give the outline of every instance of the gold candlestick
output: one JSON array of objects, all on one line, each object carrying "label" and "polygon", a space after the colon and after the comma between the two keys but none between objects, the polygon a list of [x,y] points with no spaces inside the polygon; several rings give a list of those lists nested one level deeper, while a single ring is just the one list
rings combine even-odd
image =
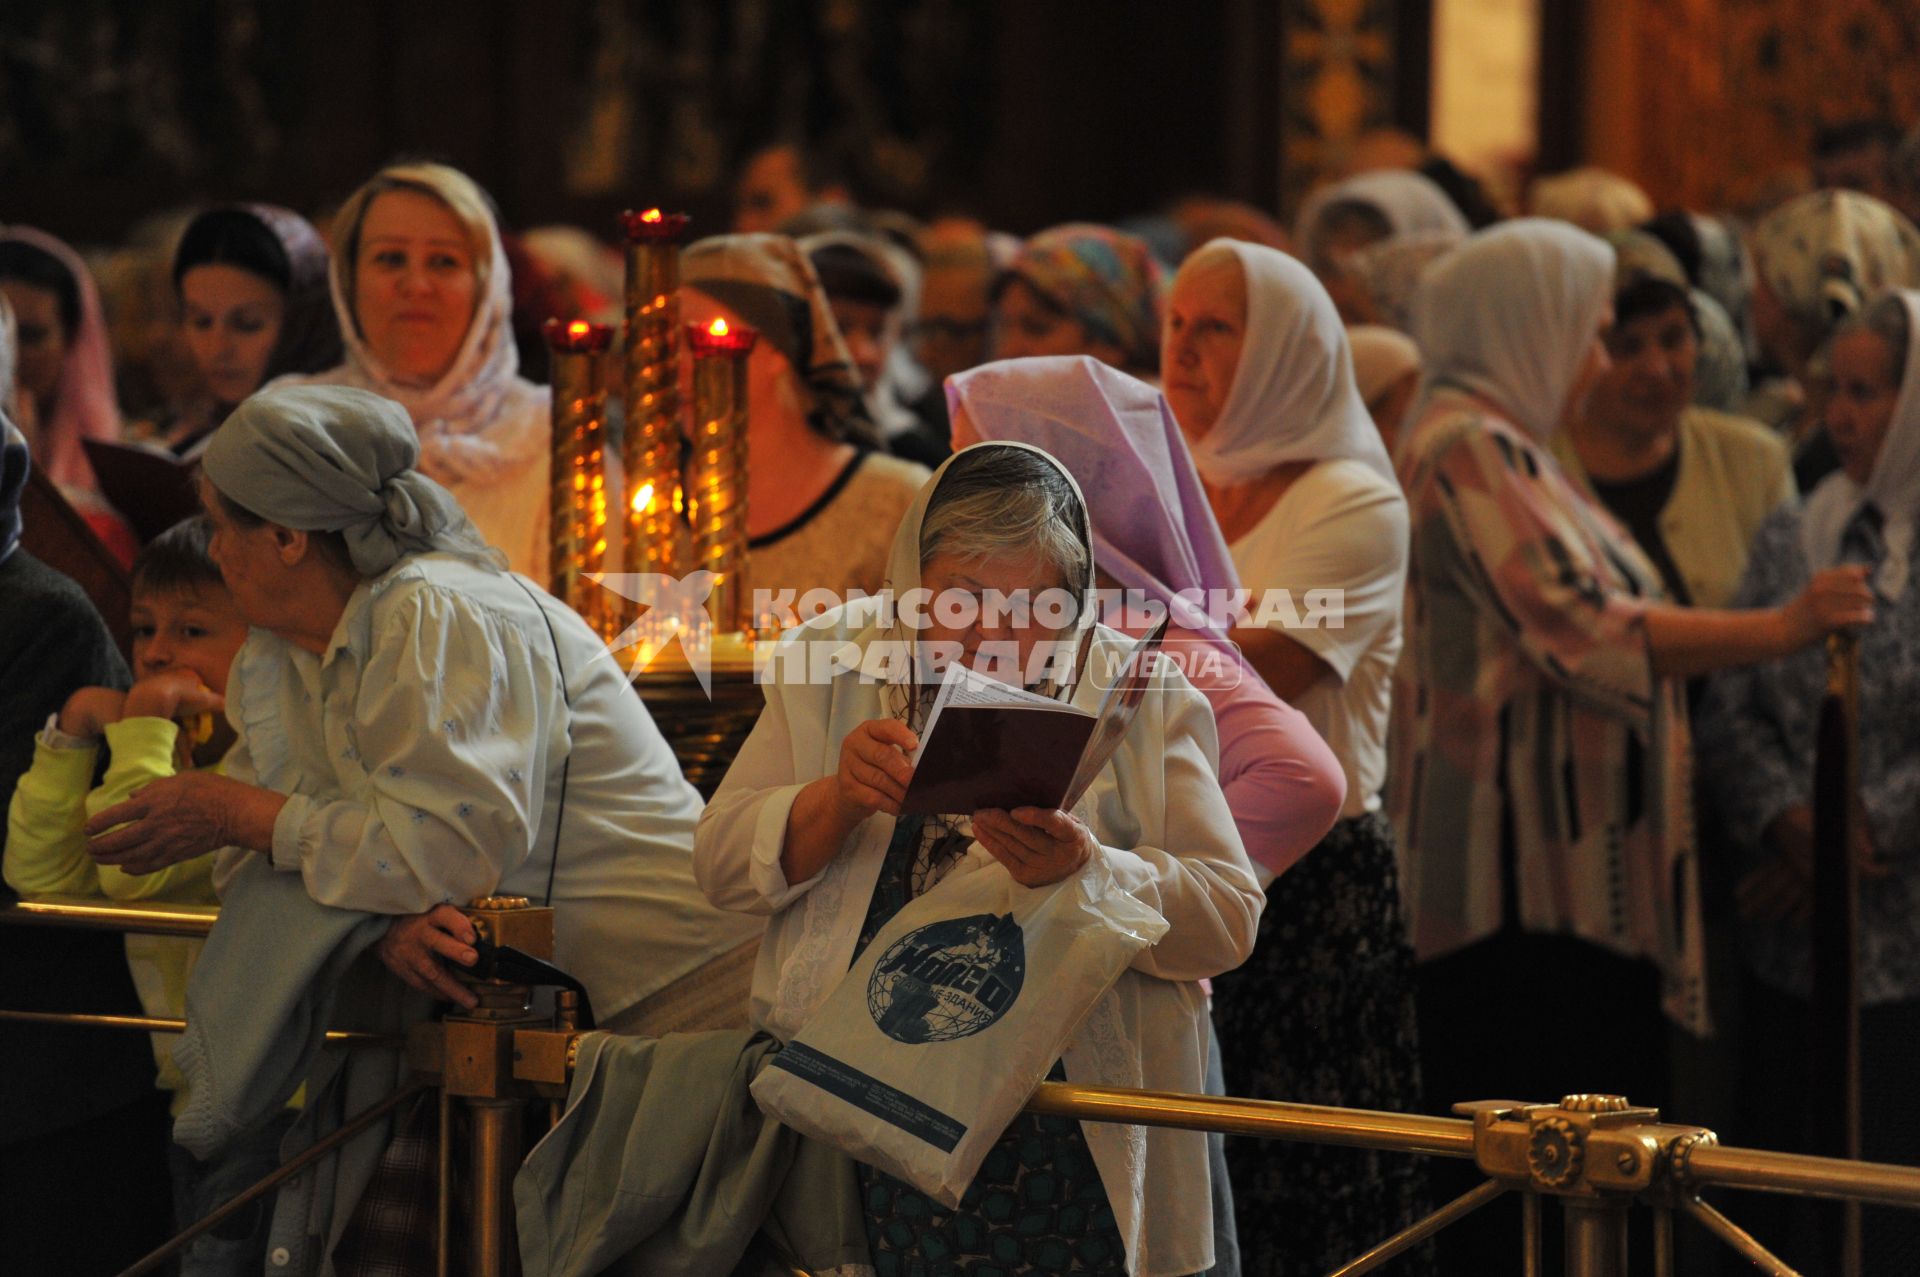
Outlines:
[{"label": "gold candlestick", "polygon": [[627,573],[654,573],[677,577],[685,571],[685,528],[680,516],[683,437],[679,385],[680,334],[679,246],[690,220],[684,215],[651,210],[623,213],[621,220],[626,239],[625,326],[625,422],[622,457],[627,495],[622,570]]},{"label": "gold candlestick", "polygon": [[611,596],[591,579],[608,569],[606,458],[607,387],[605,383],[605,359],[613,333],[608,325],[552,319],[542,329],[552,355],[552,449],[550,475],[551,591],[610,641],[619,622],[606,602]]},{"label": "gold candlestick", "polygon": [[687,504],[691,537],[690,566],[712,572],[715,578],[708,606],[716,634],[734,634],[751,628],[754,619],[749,615],[747,507],[748,423],[747,360],[758,335],[742,325],[730,330],[725,319],[716,319],[707,329],[689,325],[686,336],[693,356],[693,449],[687,473]]}]

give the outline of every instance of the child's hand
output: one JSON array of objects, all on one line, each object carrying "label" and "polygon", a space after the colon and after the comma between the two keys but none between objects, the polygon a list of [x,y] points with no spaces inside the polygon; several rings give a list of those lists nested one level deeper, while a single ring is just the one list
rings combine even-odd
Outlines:
[{"label": "child's hand", "polygon": [[126,696],[122,717],[149,717],[175,719],[199,713],[224,711],[224,698],[205,687],[197,675],[187,669],[172,669],[153,674],[138,681]]},{"label": "child's hand", "polygon": [[69,698],[58,715],[56,726],[60,732],[73,737],[96,738],[101,735],[105,726],[119,721],[123,716],[127,693],[105,687],[86,687],[75,691]]}]

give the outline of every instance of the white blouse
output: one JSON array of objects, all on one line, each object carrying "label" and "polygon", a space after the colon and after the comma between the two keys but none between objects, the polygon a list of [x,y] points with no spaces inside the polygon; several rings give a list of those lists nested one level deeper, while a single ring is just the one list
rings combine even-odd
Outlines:
[{"label": "white blouse", "polygon": [[[1068,1079],[1085,1084],[1195,1092],[1203,1089],[1208,1036],[1206,1002],[1197,981],[1237,967],[1251,953],[1264,901],[1217,780],[1217,739],[1209,703],[1175,670],[1158,679],[1115,757],[1074,811],[1100,839],[1119,885],[1161,913],[1171,925],[1165,939],[1144,950],[1096,1006],[1062,1056]],[[887,715],[882,686],[855,671],[818,684],[766,683],[767,706],[700,821],[695,848],[695,870],[711,901],[725,908],[770,916],[753,983],[752,1022],[785,1040],[792,1038],[848,970],[895,822],[882,814],[866,819],[834,862],[811,880],[788,884],[779,866],[788,817],[800,789],[837,769],[840,742],[859,723]],[[1209,1186],[1204,1134],[1104,1123],[1082,1125],[1125,1241],[1131,1274],[1159,1277],[1203,1271],[1212,1265]],[[864,632],[875,604],[861,601],[788,633],[782,646],[818,640],[838,646]],[[1088,667],[1102,669],[1100,647],[1113,651],[1130,640],[1100,628]],[[1084,677],[1073,693],[1073,704],[1095,709],[1103,689]],[[991,863],[977,843],[952,872],[969,872]]]},{"label": "white blouse", "polygon": [[[1409,547],[1409,512],[1399,487],[1359,460],[1336,459],[1319,462],[1299,476],[1259,523],[1229,548],[1237,571],[1257,607],[1266,590],[1288,590],[1301,624],[1274,621],[1271,627],[1307,648],[1328,666],[1334,678],[1321,678],[1289,702],[1305,715],[1341,762],[1348,781],[1343,820],[1380,809],[1387,757],[1386,743],[1393,674],[1402,646],[1402,611]],[[1340,606],[1315,611],[1309,591],[1335,591]]]},{"label": "white blouse", "polygon": [[[276,821],[270,862],[279,870],[302,873],[311,897],[326,906],[405,915],[500,892],[556,905],[556,962],[585,981],[601,1021],[756,935],[759,924],[712,908],[694,885],[689,854],[700,798],[682,776],[670,748],[601,641],[576,615],[531,583],[442,554],[412,557],[355,590],[322,657],[256,628],[237,656],[228,693],[228,716],[240,738],[226,761],[229,774],[291,796]],[[219,882],[243,852],[228,851]]]}]

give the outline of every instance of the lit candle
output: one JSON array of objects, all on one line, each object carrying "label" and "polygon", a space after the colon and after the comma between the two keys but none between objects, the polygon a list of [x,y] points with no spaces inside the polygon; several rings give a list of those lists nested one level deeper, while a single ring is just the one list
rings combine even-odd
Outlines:
[{"label": "lit candle", "polygon": [[610,596],[590,579],[607,569],[606,417],[605,357],[613,334],[609,325],[551,319],[542,328],[552,356],[552,429],[550,481],[550,590],[606,637],[617,619],[603,601]]},{"label": "lit candle", "polygon": [[709,606],[716,634],[735,634],[752,628],[747,583],[747,444],[748,422],[747,359],[758,338],[753,330],[717,319],[708,327],[688,326],[687,339],[693,355],[693,447],[687,473],[687,504],[691,536],[691,566],[715,574]]},{"label": "lit candle", "polygon": [[622,455],[627,502],[621,571],[679,576],[685,571],[685,529],[680,514],[683,437],[679,385],[679,246],[690,220],[684,215],[651,210],[624,213],[620,218],[626,241],[624,429]]}]

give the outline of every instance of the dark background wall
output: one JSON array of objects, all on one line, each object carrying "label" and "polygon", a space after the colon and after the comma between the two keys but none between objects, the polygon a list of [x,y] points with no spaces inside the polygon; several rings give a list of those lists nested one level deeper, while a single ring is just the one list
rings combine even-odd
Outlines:
[{"label": "dark background wall", "polygon": [[1272,207],[1279,194],[1283,6],[1268,0],[1045,0],[700,0],[674,5],[607,0],[480,1],[458,5],[367,0],[10,0],[0,7],[0,219],[42,224],[78,240],[113,240],[145,213],[209,199],[266,198],[312,212],[343,196],[387,158],[412,154],[441,157],[474,173],[517,226],[569,220],[608,232],[620,207],[654,201],[689,210],[708,228],[724,223],[728,174],[748,145],[779,133],[800,133],[842,145],[874,199],[920,212],[967,210],[1019,232],[1074,216],[1119,217],[1195,189],[1231,194]]}]

